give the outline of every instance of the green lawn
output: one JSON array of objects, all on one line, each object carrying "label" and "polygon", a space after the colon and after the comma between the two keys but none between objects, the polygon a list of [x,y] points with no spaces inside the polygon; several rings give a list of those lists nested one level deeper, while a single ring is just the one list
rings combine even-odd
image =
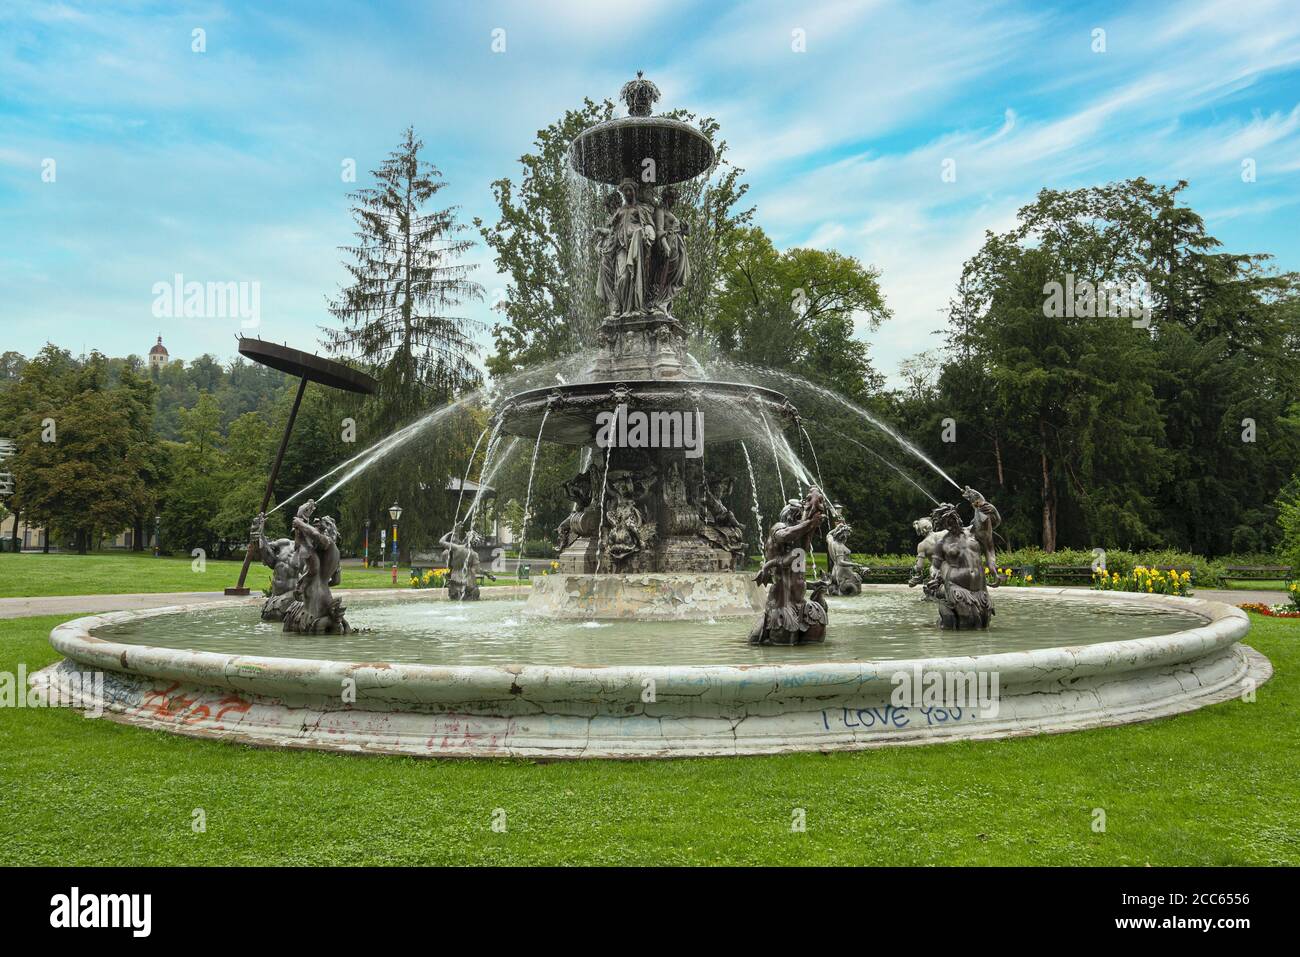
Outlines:
[{"label": "green lawn", "polygon": [[[0,718],[0,864],[682,864],[1300,864],[1300,791],[1294,786],[1300,755],[1300,623],[1255,617],[1249,642],[1270,657],[1278,673],[1252,703],[1234,701],[1155,723],[1045,737],[821,755],[635,762],[443,761],[264,751],[88,720],[71,711],[2,709]],[[39,667],[56,659],[45,638],[58,617],[0,622],[0,671]],[[807,833],[791,833],[792,809],[806,808]],[[1106,833],[1091,831],[1094,807],[1107,814]],[[495,808],[506,810],[507,832],[490,829]],[[190,828],[195,807],[206,812],[206,834]]]},{"label": "green lawn", "polygon": [[[77,554],[22,554],[0,553],[0,598],[93,594],[144,593],[219,591],[237,583],[241,561],[207,561],[203,571],[195,571],[189,558],[158,558],[130,553]],[[359,566],[344,565],[341,588],[392,588],[391,570],[386,568],[364,569]],[[270,583],[270,569],[256,562],[250,568],[246,584],[257,594]],[[407,568],[399,568],[398,587],[409,587]],[[497,584],[516,584],[515,579],[503,579]]]}]

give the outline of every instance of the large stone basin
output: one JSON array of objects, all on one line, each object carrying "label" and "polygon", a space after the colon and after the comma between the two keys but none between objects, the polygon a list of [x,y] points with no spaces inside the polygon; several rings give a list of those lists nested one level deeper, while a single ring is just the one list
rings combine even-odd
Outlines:
[{"label": "large stone basin", "polygon": [[[1132,604],[1194,614],[1169,633],[1119,641],[963,656],[961,638],[954,636],[952,657],[795,663],[768,658],[762,664],[577,667],[549,665],[438,665],[238,655],[124,643],[96,636],[109,625],[176,613],[194,616],[212,603],[85,617],[54,628],[50,642],[66,659],[31,677],[44,691],[82,688],[80,673],[103,672],[102,690],[82,702],[115,721],[188,735],[265,746],[425,756],[568,758],[706,756],[837,750],[1069,731],[1166,717],[1248,694],[1272,675],[1268,659],[1238,642],[1250,630],[1247,615],[1230,605],[1196,599],[1067,590],[1003,588],[999,594],[1058,603],[1065,613],[1087,614]],[[898,700],[899,676],[942,683],[963,675],[996,680],[996,698],[979,704]],[[384,601],[430,601],[430,594],[385,594]],[[521,596],[506,588],[492,590],[503,598]],[[258,600],[247,600],[248,615],[255,616]],[[933,615],[933,608],[918,603],[918,614]],[[867,595],[897,586],[868,586]]]}]

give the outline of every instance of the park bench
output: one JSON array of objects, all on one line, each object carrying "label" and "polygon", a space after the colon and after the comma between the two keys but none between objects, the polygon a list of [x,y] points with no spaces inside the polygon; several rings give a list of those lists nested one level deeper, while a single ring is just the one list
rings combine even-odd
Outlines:
[{"label": "park bench", "polygon": [[1219,577],[1219,583],[1223,585],[1230,581],[1282,581],[1284,585],[1288,585],[1293,577],[1293,570],[1290,566],[1282,565],[1231,565],[1225,567],[1224,571]]},{"label": "park bench", "polygon": [[1088,565],[1079,566],[1043,565],[1038,567],[1038,577],[1043,584],[1092,584],[1094,577],[1094,569]]},{"label": "park bench", "polygon": [[872,566],[859,568],[859,575],[863,583],[881,584],[906,583],[912,575],[913,566],[908,565],[900,566]]}]

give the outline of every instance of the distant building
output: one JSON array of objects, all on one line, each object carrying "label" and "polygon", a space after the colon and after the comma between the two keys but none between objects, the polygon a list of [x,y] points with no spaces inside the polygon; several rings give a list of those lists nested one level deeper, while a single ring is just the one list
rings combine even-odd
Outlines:
[{"label": "distant building", "polygon": [[166,365],[169,359],[169,354],[167,349],[162,343],[162,338],[159,334],[156,344],[150,349],[148,356],[150,370],[159,370]]}]

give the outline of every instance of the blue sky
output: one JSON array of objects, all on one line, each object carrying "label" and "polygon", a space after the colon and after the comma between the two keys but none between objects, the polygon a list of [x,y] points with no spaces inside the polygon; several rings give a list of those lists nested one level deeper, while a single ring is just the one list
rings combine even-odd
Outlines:
[{"label": "blue sky", "polygon": [[[1300,10],[1293,1],[1113,4],[816,2],[552,2],[41,3],[7,0],[0,8],[0,348],[34,354],[48,339],[70,349],[143,354],[160,332],[174,356],[233,355],[238,319],[156,319],[152,286],[179,273],[191,281],[260,283],[262,336],[314,347],[326,300],[345,279],[338,250],[353,229],[340,164],[354,158],[361,183],[412,123],[450,185],[440,195],[470,217],[493,218],[490,181],[511,175],[537,131],[586,97],[612,96],[640,68],[662,88],[661,110],[680,106],[715,116],[751,186],[758,221],[779,244],[835,248],[877,266],[893,319],[867,337],[879,368],[892,375],[906,356],[933,346],[963,261],[978,249],[985,229],[1005,229],[1041,186],[1070,187],[1141,175],[1160,182],[1191,181],[1186,197],[1229,250],[1273,253],[1280,268],[1300,269]],[[504,285],[481,243],[470,257],[488,294]],[[195,28],[206,31],[206,52],[191,51]],[[955,161],[956,182],[941,180],[944,159]],[[464,310],[487,323],[493,315],[484,304]],[[491,50],[495,29],[505,30],[505,52]],[[1241,179],[1245,159],[1255,161],[1255,182]],[[56,160],[54,182],[41,178],[46,159]],[[806,36],[806,52],[791,49],[795,29]],[[1105,30],[1105,52],[1093,52],[1096,29]]]}]

